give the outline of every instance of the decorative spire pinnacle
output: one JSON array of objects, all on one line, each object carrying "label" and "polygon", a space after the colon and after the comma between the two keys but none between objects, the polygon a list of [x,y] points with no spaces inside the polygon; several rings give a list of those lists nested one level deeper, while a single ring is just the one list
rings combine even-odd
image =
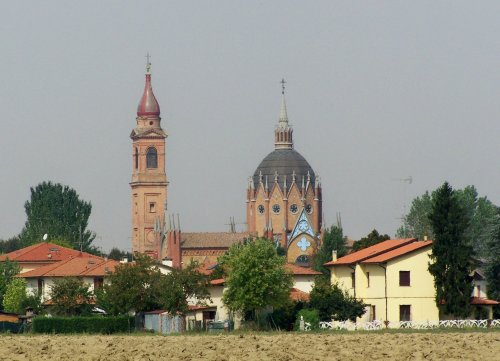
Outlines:
[{"label": "decorative spire pinnacle", "polygon": [[263,177],[261,169],[259,172],[259,183],[262,183],[263,181]]},{"label": "decorative spire pinnacle", "polygon": [[279,182],[278,181],[278,173],[279,172],[275,171],[274,178],[275,183]]},{"label": "decorative spire pinnacle", "polygon": [[285,86],[286,82],[283,77],[281,81],[282,87],[282,95],[279,120],[278,126],[282,128],[284,128],[288,127],[288,120],[286,104],[285,99]]},{"label": "decorative spire pinnacle", "polygon": [[284,191],[286,191],[287,187],[287,177],[285,173],[284,180]]},{"label": "decorative spire pinnacle", "polygon": [[266,175],[265,180],[265,189],[267,192],[268,188],[268,178]]},{"label": "decorative spire pinnacle", "polygon": [[275,129],[275,149],[293,149],[293,130],[288,121],[287,109],[285,99],[285,85],[286,81],[283,79],[281,80],[282,92],[282,97],[281,102],[280,113],[278,123]]},{"label": "decorative spire pinnacle", "polygon": [[144,116],[150,116],[159,117],[160,113],[160,107],[158,102],[155,97],[152,88],[151,81],[151,77],[150,68],[151,70],[150,56],[147,52],[146,59],[147,57],[146,70],[146,78],[144,91],[139,103],[137,110],[137,114],[139,117]]}]

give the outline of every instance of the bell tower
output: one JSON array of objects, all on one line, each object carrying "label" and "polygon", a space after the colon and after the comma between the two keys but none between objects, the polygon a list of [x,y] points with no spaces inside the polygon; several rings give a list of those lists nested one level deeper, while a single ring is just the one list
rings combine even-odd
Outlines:
[{"label": "bell tower", "polygon": [[137,109],[136,125],[130,136],[132,140],[132,178],[130,184],[131,188],[132,216],[132,248],[133,252],[147,253],[154,258],[159,258],[160,242],[158,232],[155,232],[155,220],[164,219],[167,200],[167,189],[168,183],[165,170],[165,141],[168,134],[161,128],[160,107],[152,89],[150,68],[149,53],[147,59],[144,91]]}]

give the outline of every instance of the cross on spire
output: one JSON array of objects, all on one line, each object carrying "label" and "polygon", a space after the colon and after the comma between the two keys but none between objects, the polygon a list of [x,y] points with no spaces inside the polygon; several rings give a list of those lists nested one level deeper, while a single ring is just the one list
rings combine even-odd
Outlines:
[{"label": "cross on spire", "polygon": [[146,71],[149,75],[151,66],[150,59],[150,55],[148,51],[146,55],[147,56],[145,56],[147,60],[146,67]]},{"label": "cross on spire", "polygon": [[280,82],[282,86],[282,94],[284,94],[286,81],[284,80],[286,79],[282,78],[281,82]]}]

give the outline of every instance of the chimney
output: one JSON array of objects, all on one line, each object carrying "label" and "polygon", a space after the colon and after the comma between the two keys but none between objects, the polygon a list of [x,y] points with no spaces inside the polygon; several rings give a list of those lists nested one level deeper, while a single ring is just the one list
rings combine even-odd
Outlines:
[{"label": "chimney", "polygon": [[337,260],[337,250],[333,250],[332,253],[332,262],[338,261]]},{"label": "chimney", "polygon": [[127,256],[124,256],[120,262],[120,263],[124,264],[122,263],[128,263],[128,259]]},{"label": "chimney", "polygon": [[427,241],[428,239],[427,235],[424,235],[424,241]]}]

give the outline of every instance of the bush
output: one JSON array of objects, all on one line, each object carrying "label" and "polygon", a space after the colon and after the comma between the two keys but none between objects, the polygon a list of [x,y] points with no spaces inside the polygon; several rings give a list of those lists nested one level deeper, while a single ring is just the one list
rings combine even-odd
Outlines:
[{"label": "bush", "polygon": [[310,329],[313,330],[319,329],[319,322],[320,322],[318,310],[314,309],[303,309],[298,312],[296,322],[295,320],[295,325],[294,330],[299,332],[300,328],[300,321],[302,315],[304,319],[304,322],[310,323],[311,326]]},{"label": "bush", "polygon": [[33,331],[36,333],[92,333],[109,334],[123,332],[129,332],[133,329],[134,321],[133,317],[123,316],[117,316],[115,317],[36,317],[33,321]]}]

